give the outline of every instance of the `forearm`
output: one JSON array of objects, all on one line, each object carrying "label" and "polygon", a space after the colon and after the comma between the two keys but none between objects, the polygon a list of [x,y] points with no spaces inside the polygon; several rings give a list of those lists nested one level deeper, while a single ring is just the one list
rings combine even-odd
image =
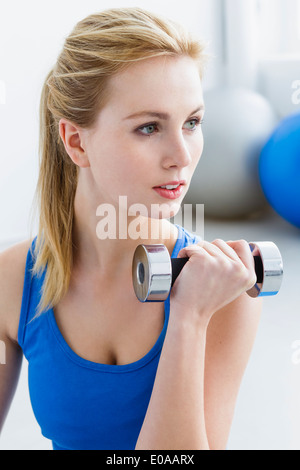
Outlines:
[{"label": "forearm", "polygon": [[166,450],[176,450],[209,449],[205,426],[204,407],[204,366],[205,362],[206,326],[197,326],[191,321],[182,321],[182,313],[171,309],[169,324],[157,372],[155,383],[145,419],[137,443],[136,449]]}]

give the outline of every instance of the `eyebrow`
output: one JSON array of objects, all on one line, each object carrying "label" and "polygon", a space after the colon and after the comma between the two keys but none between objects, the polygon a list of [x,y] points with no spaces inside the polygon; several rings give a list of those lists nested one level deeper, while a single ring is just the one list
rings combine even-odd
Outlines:
[{"label": "eyebrow", "polygon": [[[125,120],[133,119],[143,117],[149,116],[158,118],[162,120],[166,120],[170,118],[170,115],[167,113],[160,112],[154,111],[143,111],[139,112],[132,114],[124,119]],[[200,106],[189,115],[191,115],[203,110],[204,110],[204,106],[202,105]]]}]

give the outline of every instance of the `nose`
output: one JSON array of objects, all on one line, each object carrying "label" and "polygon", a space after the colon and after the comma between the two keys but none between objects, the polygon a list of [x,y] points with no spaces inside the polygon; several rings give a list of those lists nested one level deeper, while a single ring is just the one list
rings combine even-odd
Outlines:
[{"label": "nose", "polygon": [[181,134],[174,134],[170,135],[168,139],[166,140],[166,144],[164,150],[163,164],[164,168],[177,167],[185,167],[189,165],[192,161],[191,154],[184,136],[180,133]]}]

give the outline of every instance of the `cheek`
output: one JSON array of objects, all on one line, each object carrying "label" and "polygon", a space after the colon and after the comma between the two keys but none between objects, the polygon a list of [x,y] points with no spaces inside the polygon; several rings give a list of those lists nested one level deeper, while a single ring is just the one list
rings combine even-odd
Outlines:
[{"label": "cheek", "polygon": [[89,153],[89,158],[91,165],[91,169],[95,177],[99,182],[104,181],[115,181],[117,184],[124,180],[124,175],[128,166],[128,159],[126,153],[124,150],[115,139],[98,138],[90,144]]},{"label": "cheek", "polygon": [[115,161],[109,161],[111,178],[113,178],[119,190],[125,195],[134,195],[136,192],[141,190],[141,187],[145,182],[147,171],[141,161],[141,159],[135,159],[133,155],[122,151],[122,155],[121,153],[110,159]]},{"label": "cheek", "polygon": [[201,135],[200,133],[199,137],[194,143],[192,150],[192,155],[193,165],[195,169],[202,155],[204,147],[204,140],[203,135],[201,130]]}]

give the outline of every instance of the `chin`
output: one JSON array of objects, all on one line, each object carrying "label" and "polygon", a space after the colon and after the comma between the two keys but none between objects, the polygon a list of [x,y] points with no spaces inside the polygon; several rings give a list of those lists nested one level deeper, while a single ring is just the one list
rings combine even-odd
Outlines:
[{"label": "chin", "polygon": [[160,220],[165,219],[170,219],[176,216],[180,210],[181,208],[181,203],[177,202],[173,202],[168,204],[167,203],[161,204],[152,204],[149,213],[151,219],[156,219]]}]

